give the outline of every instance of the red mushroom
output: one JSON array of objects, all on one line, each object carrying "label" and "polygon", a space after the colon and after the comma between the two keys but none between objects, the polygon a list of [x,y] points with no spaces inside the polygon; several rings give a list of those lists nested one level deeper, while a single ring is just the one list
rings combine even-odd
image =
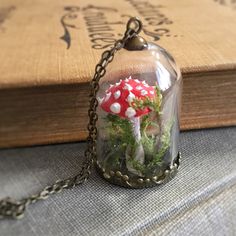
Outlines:
[{"label": "red mushroom", "polygon": [[[136,79],[132,79],[130,75],[129,79],[121,80],[113,86],[112,84],[108,90],[107,88],[104,98],[100,99],[100,105],[103,110],[109,113],[117,115],[123,118],[129,119],[132,124],[133,130],[133,134],[138,145],[135,151],[134,158],[137,161],[141,164],[145,163],[144,162],[144,152],[143,147],[141,143],[140,122],[140,116],[147,114],[151,111],[150,107],[143,105],[136,105],[139,104],[144,104],[144,101],[151,100],[155,98],[156,94],[154,86],[149,86],[145,81],[141,81]],[[126,162],[127,167],[133,174],[141,174],[136,170],[131,165],[129,161]]]}]

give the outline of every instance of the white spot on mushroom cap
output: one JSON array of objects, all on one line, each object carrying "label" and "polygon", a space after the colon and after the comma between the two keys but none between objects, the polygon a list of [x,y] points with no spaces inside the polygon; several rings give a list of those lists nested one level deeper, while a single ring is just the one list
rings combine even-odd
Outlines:
[{"label": "white spot on mushroom cap", "polygon": [[136,112],[132,107],[128,107],[125,113],[125,115],[129,118],[133,117],[134,115],[135,117]]},{"label": "white spot on mushroom cap", "polygon": [[110,107],[110,109],[112,112],[117,114],[120,113],[121,107],[119,103],[113,103]]},{"label": "white spot on mushroom cap", "polygon": [[142,90],[141,93],[142,96],[144,96],[148,94],[149,93],[145,90]]},{"label": "white spot on mushroom cap", "polygon": [[126,89],[130,91],[133,89],[131,85],[127,84],[125,84],[124,89]]},{"label": "white spot on mushroom cap", "polygon": [[141,90],[142,89],[142,85],[141,87],[140,85],[136,87],[137,90]]},{"label": "white spot on mushroom cap", "polygon": [[120,90],[116,90],[118,91],[114,92],[114,98],[117,99],[119,98],[121,94]]},{"label": "white spot on mushroom cap", "polygon": [[152,94],[153,96],[154,92],[153,89],[152,91],[151,89],[150,94]]},{"label": "white spot on mushroom cap", "polygon": [[141,82],[137,79],[133,80],[137,83],[139,83]]},{"label": "white spot on mushroom cap", "polygon": [[111,95],[111,92],[107,93],[104,101],[106,101],[104,102],[108,101]]},{"label": "white spot on mushroom cap", "polygon": [[135,95],[131,92],[130,92],[126,99],[126,101],[130,103],[131,102],[132,102],[135,97]]}]

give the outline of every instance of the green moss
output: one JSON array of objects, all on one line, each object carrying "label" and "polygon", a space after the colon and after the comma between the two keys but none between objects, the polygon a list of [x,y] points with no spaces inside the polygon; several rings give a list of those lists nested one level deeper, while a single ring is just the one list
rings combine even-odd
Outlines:
[{"label": "green moss", "polygon": [[108,167],[112,168],[113,167],[120,167],[121,165],[121,160],[125,158],[125,153],[128,146],[129,146],[132,157],[135,150],[136,146],[135,138],[133,137],[132,124],[127,119],[123,119],[116,115],[110,114],[109,114],[103,119],[105,119],[106,125],[106,131],[108,134],[109,138],[106,142],[106,146],[107,147],[103,148],[109,150],[109,153],[105,155],[104,160],[104,164]]},{"label": "green moss", "polygon": [[121,140],[122,141],[122,145],[125,146],[129,144],[133,145],[135,143],[135,139],[133,136],[132,128],[132,124],[127,119],[123,119],[116,115],[108,114],[105,119],[108,133],[110,138],[110,141],[112,141],[114,145],[117,144],[117,140]]},{"label": "green moss", "polygon": [[[146,156],[148,154],[152,156],[151,160],[146,164],[142,164],[137,161],[138,160],[132,159],[129,160],[133,167],[144,175],[148,174],[154,167],[158,165],[161,166],[163,159],[164,156],[166,152],[170,146],[170,131],[172,127],[173,123],[174,122],[170,122],[164,130],[163,134],[161,136],[161,148],[158,150],[156,150],[156,136],[152,136],[148,137],[147,135],[143,135],[142,138],[142,142],[145,152]],[[143,121],[146,122],[148,121]],[[144,131],[143,134],[145,133]]]},{"label": "green moss", "polygon": [[162,162],[162,160],[166,152],[170,146],[170,136],[171,132],[170,132],[173,125],[173,121],[171,121],[165,128],[163,133],[161,137],[161,148],[159,149],[157,153],[153,153],[153,159],[147,166],[148,170],[150,168],[152,168],[157,165],[160,165]]}]

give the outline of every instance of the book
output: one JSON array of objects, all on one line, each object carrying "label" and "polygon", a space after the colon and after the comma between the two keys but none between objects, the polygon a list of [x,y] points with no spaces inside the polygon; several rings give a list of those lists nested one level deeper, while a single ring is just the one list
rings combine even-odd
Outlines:
[{"label": "book", "polygon": [[143,21],[143,30],[141,34],[146,40],[157,44],[168,50],[175,58],[183,73],[183,89],[181,123],[181,130],[218,127],[236,125],[236,13],[235,4],[226,1],[208,0],[203,1],[185,0],[179,1],[149,0],[127,0],[113,1],[103,0],[99,1],[91,0],[50,0],[21,1],[17,0],[1,0],[0,6],[0,147],[7,147],[33,145],[85,140],[86,135],[89,83],[94,73],[94,69],[103,51],[110,48],[122,35],[125,30],[126,23],[131,16],[138,16]]}]

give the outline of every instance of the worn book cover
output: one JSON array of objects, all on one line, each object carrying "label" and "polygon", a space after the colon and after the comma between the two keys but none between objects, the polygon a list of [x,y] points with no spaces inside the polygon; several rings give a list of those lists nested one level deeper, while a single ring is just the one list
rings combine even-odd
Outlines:
[{"label": "worn book cover", "polygon": [[144,29],[141,35],[149,41],[153,42],[167,49],[175,58],[181,69],[183,76],[183,91],[181,125],[182,130],[236,125],[236,6],[233,1],[206,0],[202,1],[186,0],[179,1],[169,0],[127,0],[113,1],[103,0],[99,1],[93,0],[34,0],[1,0],[0,6],[0,147],[31,145],[84,140],[86,136],[89,82],[93,76],[94,68],[98,61],[102,52],[112,46],[116,40],[122,37],[126,23],[131,16],[137,16],[143,21]]}]

